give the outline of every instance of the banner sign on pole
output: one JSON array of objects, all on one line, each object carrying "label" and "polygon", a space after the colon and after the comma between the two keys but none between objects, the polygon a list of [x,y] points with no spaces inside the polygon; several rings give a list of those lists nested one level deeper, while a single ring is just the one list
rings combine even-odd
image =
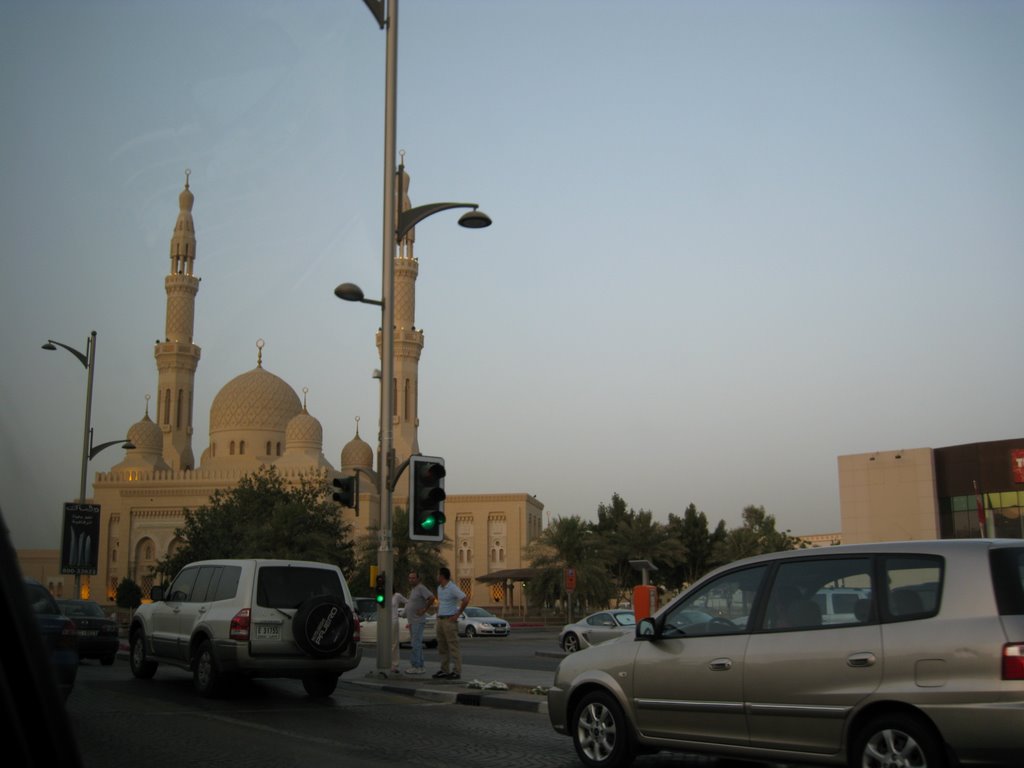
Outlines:
[{"label": "banner sign on pole", "polygon": [[98,550],[100,531],[100,505],[65,503],[62,533],[61,560],[61,574],[94,575],[98,573]]}]

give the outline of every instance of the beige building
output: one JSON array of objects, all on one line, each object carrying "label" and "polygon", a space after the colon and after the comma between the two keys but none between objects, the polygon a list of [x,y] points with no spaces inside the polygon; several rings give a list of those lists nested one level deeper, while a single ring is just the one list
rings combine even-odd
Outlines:
[{"label": "beige building", "polygon": [[[181,544],[174,531],[184,523],[183,510],[204,506],[214,491],[233,487],[241,477],[265,465],[274,465],[286,479],[319,472],[329,478],[374,468],[374,451],[358,433],[342,450],[338,469],[323,454],[323,427],[288,383],[264,367],[263,342],[257,342],[256,367],[233,378],[222,387],[210,406],[209,437],[196,463],[193,442],[194,391],[201,353],[194,337],[194,318],[200,280],[196,273],[197,244],[192,214],[194,199],[187,176],[170,245],[169,271],[164,280],[166,315],[164,339],[156,343],[157,393],[151,417],[149,396],[144,416],[127,433],[134,447],[108,472],[95,474],[92,501],[102,507],[98,571],[85,588],[100,602],[112,600],[117,584],[127,576],[148,591],[154,565]],[[495,607],[522,606],[523,590],[500,573],[522,570],[524,546],[541,533],[543,504],[526,493],[450,495],[446,501],[447,537],[442,553],[459,585],[478,605]],[[415,285],[419,266],[414,254],[414,231],[399,246],[395,271],[394,445],[398,464],[418,451],[418,372],[424,332],[415,327]],[[357,539],[380,522],[379,497],[362,482],[358,515],[354,509],[341,510]],[[401,482],[394,499],[396,505],[405,505]]]},{"label": "beige building", "polygon": [[1024,538],[1024,437],[946,447],[880,451],[838,457],[841,523],[843,543],[851,543],[921,539],[991,537]]}]

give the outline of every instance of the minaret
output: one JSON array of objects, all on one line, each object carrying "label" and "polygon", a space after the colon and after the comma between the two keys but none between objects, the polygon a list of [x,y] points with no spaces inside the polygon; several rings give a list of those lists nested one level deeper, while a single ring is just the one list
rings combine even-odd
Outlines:
[{"label": "minaret", "polygon": [[201,279],[193,275],[196,250],[196,240],[192,214],[194,196],[189,188],[190,171],[186,170],[185,189],[179,195],[179,212],[170,244],[170,273],[164,278],[167,297],[165,339],[156,343],[154,354],[158,370],[157,423],[163,435],[163,458],[174,470],[194,468],[195,464],[192,448],[194,379],[201,351],[193,342],[195,299]]},{"label": "minaret", "polygon": [[[397,465],[419,450],[417,437],[418,423],[418,365],[424,342],[423,332],[415,328],[415,284],[418,273],[418,262],[414,255],[415,230],[411,229],[398,245],[394,268],[394,330],[393,433],[393,444]],[[400,196],[401,204],[399,210],[407,210],[411,207],[408,194],[409,176],[404,170],[404,151],[396,193]],[[378,354],[381,349],[381,336],[379,331],[377,337]]]}]

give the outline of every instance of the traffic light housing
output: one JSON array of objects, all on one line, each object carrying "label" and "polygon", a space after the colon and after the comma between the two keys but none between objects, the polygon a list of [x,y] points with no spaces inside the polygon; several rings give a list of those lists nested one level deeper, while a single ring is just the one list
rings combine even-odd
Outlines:
[{"label": "traffic light housing", "polygon": [[375,600],[378,608],[383,608],[385,601],[386,578],[384,573],[378,573],[375,580]]},{"label": "traffic light housing", "polygon": [[445,517],[444,510],[444,502],[446,495],[444,489],[444,479],[446,475],[443,457],[411,456],[409,462],[410,479],[409,502],[409,538],[415,541],[443,542]]},{"label": "traffic light housing", "polygon": [[359,491],[358,474],[347,477],[337,477],[333,479],[332,484],[335,489],[333,493],[333,500],[343,506],[358,510],[358,501]]}]

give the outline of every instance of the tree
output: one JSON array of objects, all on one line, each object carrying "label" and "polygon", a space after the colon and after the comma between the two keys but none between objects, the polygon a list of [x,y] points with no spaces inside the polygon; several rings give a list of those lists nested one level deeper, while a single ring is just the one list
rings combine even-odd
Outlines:
[{"label": "tree", "polygon": [[788,531],[781,532],[777,530],[774,516],[767,514],[763,506],[751,506],[746,507],[743,512],[743,525],[730,531],[716,549],[716,555],[723,564],[742,558],[765,553],[795,549],[796,539],[788,535]]},{"label": "tree", "polygon": [[[394,571],[393,583],[398,592],[404,592],[407,586],[407,575],[410,570],[416,570],[422,583],[432,590],[436,584],[436,576],[440,567],[447,564],[441,555],[442,543],[421,542],[410,540],[409,535],[408,510],[402,507],[395,507],[392,517],[392,551]],[[355,571],[351,580],[351,584],[372,586],[370,579],[370,567],[377,565],[380,542],[379,526],[370,527],[357,544]],[[446,536],[445,543],[450,541]]]},{"label": "tree", "polygon": [[645,510],[633,511],[617,493],[613,493],[610,505],[600,504],[598,508],[598,521],[595,529],[602,537],[611,559],[615,580],[619,590],[629,598],[633,586],[642,582],[642,574],[630,564],[630,560],[649,560],[659,568],[654,580],[664,581],[660,571],[670,569],[680,562],[684,556],[683,546],[672,536],[667,526],[653,521],[653,512]]},{"label": "tree", "polygon": [[609,557],[603,541],[592,523],[584,521],[578,516],[555,518],[539,537],[528,545],[527,556],[535,572],[534,578],[526,584],[529,603],[535,606],[550,605],[564,597],[564,569],[571,566],[576,572],[576,585],[575,598],[585,606],[606,606],[615,592],[615,584],[609,572]]},{"label": "tree", "polygon": [[208,504],[194,511],[185,510],[185,525],[174,532],[185,544],[157,564],[156,571],[170,577],[187,564],[198,560],[236,558],[273,558],[316,561],[336,564],[347,574],[353,567],[353,547],[348,538],[352,526],[343,521],[337,506],[333,501],[325,472],[300,477],[298,484],[288,484],[272,465],[242,477],[234,488],[215,490]]},{"label": "tree", "polygon": [[118,585],[116,590],[115,603],[118,607],[134,610],[140,606],[143,597],[141,588],[131,579],[125,577]]},{"label": "tree", "polygon": [[683,558],[671,572],[672,583],[679,586],[691,584],[719,564],[715,556],[716,549],[725,538],[727,534],[724,521],[720,521],[714,532],[710,532],[707,518],[704,512],[699,512],[692,502],[685,511],[682,518],[672,513],[669,514],[668,528],[671,536],[679,541],[683,551]]}]

